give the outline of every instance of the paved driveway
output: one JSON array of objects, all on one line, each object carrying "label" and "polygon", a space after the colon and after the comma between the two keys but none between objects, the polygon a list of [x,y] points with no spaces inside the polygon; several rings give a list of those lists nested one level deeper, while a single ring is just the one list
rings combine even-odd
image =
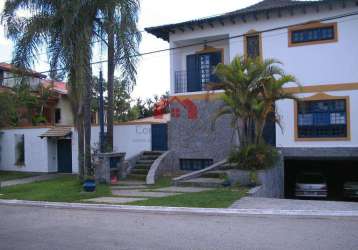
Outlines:
[{"label": "paved driveway", "polygon": [[204,250],[217,249],[223,250],[230,249],[326,249],[357,249],[358,243],[358,218],[322,218],[318,219],[290,217],[268,216],[217,216],[195,215],[174,215],[142,213],[76,210],[0,205],[0,249],[24,249],[28,250],[37,249],[133,249],[151,249],[155,250],[186,249]]},{"label": "paved driveway", "polygon": [[246,209],[267,209],[290,210],[318,210],[331,211],[358,211],[358,202],[342,202],[328,201],[306,200],[279,199],[269,198],[260,198],[244,197],[232,205],[231,208]]}]

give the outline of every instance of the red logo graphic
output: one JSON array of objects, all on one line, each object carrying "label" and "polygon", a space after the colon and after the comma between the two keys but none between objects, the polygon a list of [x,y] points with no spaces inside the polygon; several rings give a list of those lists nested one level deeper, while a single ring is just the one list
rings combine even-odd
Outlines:
[{"label": "red logo graphic", "polygon": [[[187,118],[192,120],[197,119],[197,106],[189,99],[187,98],[181,99],[175,96],[168,99],[163,99],[154,105],[154,117],[157,119],[162,119],[164,114],[165,114],[169,106],[175,102],[179,103],[181,106],[185,108],[187,114]],[[179,118],[181,115],[181,109],[179,108],[174,108],[174,107],[170,109],[171,116],[175,118]]]}]

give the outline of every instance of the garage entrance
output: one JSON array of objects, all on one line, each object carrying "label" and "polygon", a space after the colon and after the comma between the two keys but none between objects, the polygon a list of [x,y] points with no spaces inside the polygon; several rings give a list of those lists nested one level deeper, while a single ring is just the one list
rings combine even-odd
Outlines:
[{"label": "garage entrance", "polygon": [[[354,197],[356,186],[358,192],[358,160],[346,159],[325,160],[323,159],[306,160],[296,159],[292,159],[288,160],[285,160],[285,198],[298,199],[313,199],[336,200],[343,200],[358,201],[358,199]],[[317,190],[310,195],[308,188],[315,186]],[[353,191],[353,195],[347,195],[347,193]],[[358,198],[358,193],[356,195]]]}]

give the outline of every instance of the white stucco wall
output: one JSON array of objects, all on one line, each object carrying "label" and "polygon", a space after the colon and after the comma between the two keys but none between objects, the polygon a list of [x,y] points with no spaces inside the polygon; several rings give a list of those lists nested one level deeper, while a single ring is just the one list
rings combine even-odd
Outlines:
[{"label": "white stucco wall", "polygon": [[55,107],[55,108],[59,108],[61,111],[61,117],[60,122],[55,125],[72,125],[74,124],[73,119],[72,111],[70,102],[67,96],[63,95],[60,95],[59,100]]},{"label": "white stucco wall", "polygon": [[[119,152],[126,152],[126,159],[136,155],[143,151],[151,151],[151,124],[145,124],[143,125],[114,125],[114,136],[113,140],[114,146],[114,151]],[[78,173],[78,153],[77,134],[78,133],[74,132],[72,138],[72,168],[73,172]],[[93,148],[99,148],[99,126],[93,126],[91,132],[92,134],[91,139],[91,143]]]},{"label": "white stucco wall", "polygon": [[43,139],[47,141],[48,149],[48,171],[51,172],[57,172],[58,170],[58,166],[57,149],[57,141],[54,139]]},{"label": "white stucco wall", "polygon": [[[54,139],[50,139],[46,138],[42,139],[39,136],[47,131],[50,128],[25,128],[21,129],[7,129],[1,130],[3,133],[0,140],[1,150],[0,170],[14,171],[37,172],[57,172],[57,141]],[[148,124],[140,125],[114,125],[114,151],[121,152],[125,152],[127,159],[144,151],[151,150],[151,125]],[[16,161],[15,156],[16,149],[15,135],[25,135],[25,165],[20,167],[15,164]],[[72,131],[72,173],[78,173],[78,153],[77,134],[74,128]],[[99,127],[95,125],[92,129],[91,143],[93,148],[99,148]]]},{"label": "white stucco wall", "polygon": [[[3,134],[0,141],[2,149],[1,154],[1,158],[0,169],[4,170],[15,171],[38,172],[49,172],[47,139],[42,139],[38,136],[48,130],[48,128],[32,128],[30,129],[12,129],[2,130]],[[15,134],[24,135],[25,149],[25,162],[24,166],[16,166],[15,151],[16,145],[15,138]]]},{"label": "white stucco wall", "polygon": [[[358,82],[358,70],[355,69],[358,62],[358,21],[357,16],[353,16],[327,21],[328,22],[337,22],[338,30],[338,42],[331,43],[292,47],[288,46],[288,28],[262,33],[262,53],[264,58],[275,58],[282,62],[285,71],[296,76],[303,86],[308,85],[328,84]],[[270,20],[266,20],[266,15],[258,16],[258,21],[254,21],[253,17],[248,17],[246,23],[238,20],[236,24],[226,21],[225,26],[217,23],[213,29],[207,24],[203,30],[198,27],[193,31],[186,29],[185,32],[178,31],[170,34],[170,46],[175,47],[186,44],[215,40],[219,37],[233,37],[243,35],[251,30],[262,31],[284,26],[300,24],[310,21],[358,11],[358,6],[351,2],[347,2],[347,7],[343,9],[341,5],[335,5],[333,10],[329,10],[328,6],[320,8],[320,12],[316,13],[316,9],[307,9],[307,13],[303,14],[301,9],[296,10],[293,17],[288,11],[283,11],[280,19],[276,13],[271,14]],[[185,55],[193,53],[203,48],[203,45],[170,51],[171,73],[171,93],[174,94],[174,72],[177,70],[185,70]],[[216,43],[208,43],[208,45],[220,48],[225,47],[225,62],[230,61],[236,56],[244,54],[244,37],[239,37]]]},{"label": "white stucco wall", "polygon": [[151,124],[146,124],[144,125],[118,125],[114,127],[114,150],[122,152],[126,152],[126,158],[129,158],[143,151],[151,151]]},{"label": "white stucco wall", "polygon": [[[38,172],[56,172],[58,168],[57,163],[57,143],[56,139],[51,139],[47,138],[41,139],[39,136],[47,131],[50,128],[25,128],[21,129],[4,129],[0,140],[1,150],[0,170],[15,171]],[[143,151],[151,151],[151,125],[148,124],[140,125],[114,125],[114,151],[125,152],[127,159]],[[15,164],[16,161],[15,156],[16,149],[15,135],[22,135],[23,133],[25,140],[25,165],[20,167]],[[72,170],[74,173],[78,173],[78,155],[77,132],[72,128]],[[91,143],[93,148],[98,148],[99,144],[99,127],[95,125],[92,129]]]},{"label": "white stucco wall", "polygon": [[[288,46],[288,28],[261,33],[263,58],[273,58],[282,62],[284,70],[288,73],[294,75],[302,86],[310,86],[349,83],[358,83],[358,20],[357,16],[352,16],[326,21],[326,23],[337,22],[338,42],[291,47]],[[236,20],[236,24],[226,21],[224,26],[218,23],[212,28],[207,24],[203,30],[198,27],[193,31],[187,29],[183,32],[178,30],[170,35],[170,46],[174,47],[178,45],[193,42],[214,40],[218,37],[239,37],[228,40],[229,58],[224,59],[231,61],[235,56],[244,54],[244,40],[242,36],[251,30],[262,31],[279,27],[299,24],[320,19],[358,11],[358,6],[352,1],[346,1],[347,5],[343,9],[341,4],[335,4],[331,11],[328,6],[320,8],[319,12],[312,8],[308,8],[305,15],[300,8],[295,10],[293,16],[287,11],[282,11],[282,16],[278,17],[277,13],[270,13],[270,19],[266,19],[266,14],[258,15],[257,21],[252,17],[247,17],[246,24],[241,20]],[[358,141],[358,90],[344,91],[324,92],[329,95],[350,96],[351,141],[313,141],[299,142],[294,140],[294,110],[293,101],[289,100],[278,102],[277,107],[281,115],[283,131],[276,125],[277,137],[277,146],[284,147],[358,147]],[[174,94],[174,72],[183,66],[184,59],[190,49],[186,47],[184,53],[182,49],[171,51],[171,94]],[[316,93],[298,95],[303,97],[318,94]],[[190,48],[192,52],[198,50],[197,46]],[[209,46],[217,46],[208,43]]]}]

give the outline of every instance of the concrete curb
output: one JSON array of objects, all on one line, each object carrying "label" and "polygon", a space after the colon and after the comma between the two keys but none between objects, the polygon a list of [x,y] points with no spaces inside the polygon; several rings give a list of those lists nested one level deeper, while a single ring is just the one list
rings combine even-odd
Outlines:
[{"label": "concrete curb", "polygon": [[24,206],[48,208],[61,209],[71,209],[86,210],[103,211],[126,212],[148,213],[163,214],[176,214],[199,215],[216,216],[220,215],[229,216],[282,216],[305,217],[324,218],[331,217],[358,217],[358,211],[339,211],[317,210],[284,210],[262,209],[228,209],[206,208],[171,207],[151,206],[140,206],[118,205],[97,204],[79,203],[48,202],[36,201],[14,200],[8,200],[0,199],[0,205]]}]

